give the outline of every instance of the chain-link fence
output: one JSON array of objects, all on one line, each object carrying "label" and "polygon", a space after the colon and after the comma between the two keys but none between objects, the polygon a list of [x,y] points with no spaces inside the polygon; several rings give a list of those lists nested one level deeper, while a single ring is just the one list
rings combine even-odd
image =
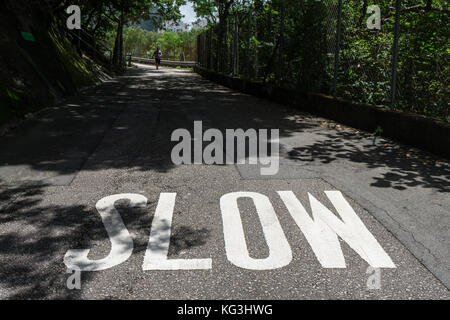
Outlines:
[{"label": "chain-link fence", "polygon": [[[450,42],[448,34],[449,18],[449,5],[437,0],[380,0],[372,2],[365,0],[274,0],[270,1],[254,1],[250,6],[235,8],[223,23],[210,28],[198,37],[198,64],[202,67],[232,76],[303,91],[323,93],[365,103],[386,105],[398,110],[434,116],[449,120],[449,104]],[[376,16],[379,11],[380,19]]]}]

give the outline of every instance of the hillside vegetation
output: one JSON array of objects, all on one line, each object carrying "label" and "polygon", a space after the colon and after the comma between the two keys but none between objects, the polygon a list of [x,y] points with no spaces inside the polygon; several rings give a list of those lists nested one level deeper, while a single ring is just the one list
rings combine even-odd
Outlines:
[{"label": "hillside vegetation", "polygon": [[26,114],[52,105],[66,96],[74,93],[79,89],[93,84],[103,77],[105,71],[90,58],[77,49],[70,39],[64,27],[64,16],[53,15],[51,9],[33,2],[20,0],[7,0],[4,7],[0,13],[0,46],[1,50],[0,61],[0,125],[15,120],[23,118]]}]

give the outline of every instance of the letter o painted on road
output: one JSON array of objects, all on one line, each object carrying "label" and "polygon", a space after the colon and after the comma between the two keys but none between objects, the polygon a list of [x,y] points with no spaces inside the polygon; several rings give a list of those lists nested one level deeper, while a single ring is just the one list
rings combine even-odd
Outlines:
[{"label": "letter o painted on road", "polygon": [[[281,268],[289,264],[292,260],[292,251],[277,217],[274,209],[268,197],[258,193],[248,192],[237,192],[227,194],[222,197],[220,201],[223,223],[226,254],[229,261],[235,265],[242,268],[254,270],[269,270]],[[250,198],[254,202],[262,227],[269,251],[269,257],[262,259],[255,259],[250,257],[245,239],[244,231],[237,201],[241,198]]]}]

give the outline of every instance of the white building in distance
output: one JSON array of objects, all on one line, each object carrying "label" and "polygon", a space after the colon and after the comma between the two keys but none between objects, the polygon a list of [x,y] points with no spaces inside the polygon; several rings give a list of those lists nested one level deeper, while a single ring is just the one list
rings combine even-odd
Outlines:
[{"label": "white building in distance", "polygon": [[181,32],[188,31],[189,29],[189,24],[187,24],[181,21],[175,22],[177,21],[168,21],[164,23],[164,25],[163,30],[160,30],[160,32],[168,31],[175,32]]},{"label": "white building in distance", "polygon": [[192,29],[201,29],[206,27],[208,23],[206,19],[204,19],[198,18],[197,20],[192,23]]}]

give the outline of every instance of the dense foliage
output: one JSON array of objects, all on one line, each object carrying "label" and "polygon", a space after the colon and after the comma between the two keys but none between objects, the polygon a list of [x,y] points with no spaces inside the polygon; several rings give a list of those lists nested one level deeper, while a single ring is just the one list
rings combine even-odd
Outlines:
[{"label": "dense foliage", "polygon": [[[124,28],[143,20],[152,20],[156,25],[160,25],[163,21],[171,19],[177,20],[181,17],[179,10],[180,6],[185,3],[185,0],[62,0],[48,0],[44,2],[53,8],[54,13],[62,13],[69,5],[77,5],[81,8],[82,14],[82,22],[83,30],[90,36],[83,39],[85,43],[88,42],[104,42],[113,38],[112,53],[113,64],[118,65],[122,63],[124,55]],[[96,47],[97,43],[91,44]]]},{"label": "dense foliage", "polygon": [[[361,102],[387,105],[400,110],[435,116],[449,120],[449,80],[450,74],[449,3],[442,0],[401,0],[398,65],[396,71],[397,83],[394,103],[392,102],[391,83],[393,68],[393,54],[395,11],[395,0],[380,0],[375,3],[381,8],[382,23],[381,30],[368,30],[366,23],[368,18],[367,7],[373,3],[366,0],[343,0],[340,40],[340,46],[336,46],[337,40],[338,0],[255,0],[251,1],[225,0],[220,1],[198,0],[197,5],[199,14],[209,18],[211,29],[199,37],[200,46],[199,61],[204,66],[217,71],[302,90],[333,94]],[[337,67],[335,74],[335,56]]]},{"label": "dense foliage", "polygon": [[202,31],[198,30],[185,31],[177,33],[168,31],[164,32],[150,32],[134,26],[124,28],[124,49],[127,54],[131,54],[135,56],[151,58],[157,46],[160,48],[163,54],[162,58],[170,60],[180,60],[195,61],[197,48],[196,43],[198,34]]},{"label": "dense foliage", "polygon": [[[177,20],[180,16],[179,8],[186,0],[68,0],[64,1],[48,0],[44,2],[53,6],[55,12],[63,10],[70,4],[79,4],[82,8],[84,29],[98,42],[112,48],[113,64],[121,65],[125,52],[147,57],[159,45],[167,58],[192,60],[197,55],[200,64],[216,71],[302,90],[331,94],[361,102],[387,105],[400,110],[435,116],[449,120],[450,77],[449,2],[442,0],[401,0],[399,37],[398,67],[393,66],[395,11],[396,0],[379,0],[375,2],[381,9],[382,23],[381,30],[369,30],[365,24],[368,18],[367,7],[373,3],[368,0],[342,0],[340,43],[337,47],[338,0],[192,0],[197,16],[207,18],[209,30],[198,37],[200,52],[196,54],[195,32],[175,33],[152,33],[134,27],[139,21],[152,19],[157,25],[168,19]],[[393,91],[392,80],[395,71],[397,83]]]},{"label": "dense foliage", "polygon": [[163,50],[163,58],[172,59],[178,59],[195,60],[196,52],[196,38],[199,31],[177,33],[171,32],[160,33],[146,31],[137,26],[144,21],[151,21],[151,24],[160,28],[166,20],[176,21],[180,19],[179,7],[187,1],[183,0],[141,0],[137,1],[125,0],[81,0],[53,1],[46,1],[52,3],[54,11],[62,13],[70,5],[77,5],[81,8],[82,14],[83,37],[84,42],[94,42],[93,46],[101,50],[111,49],[113,64],[118,65],[123,63],[125,54],[132,54],[142,56],[151,56],[158,45]]}]

